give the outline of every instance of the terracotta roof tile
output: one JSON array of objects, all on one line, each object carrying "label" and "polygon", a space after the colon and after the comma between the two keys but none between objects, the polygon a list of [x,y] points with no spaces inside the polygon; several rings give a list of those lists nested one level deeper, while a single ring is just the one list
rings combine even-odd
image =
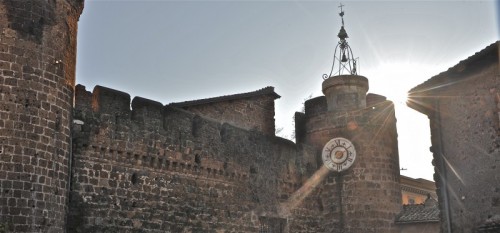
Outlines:
[{"label": "terracotta roof tile", "polygon": [[396,223],[401,224],[410,223],[433,222],[438,222],[440,221],[438,205],[436,200],[429,198],[422,204],[416,204],[404,205],[402,211],[396,218]]}]

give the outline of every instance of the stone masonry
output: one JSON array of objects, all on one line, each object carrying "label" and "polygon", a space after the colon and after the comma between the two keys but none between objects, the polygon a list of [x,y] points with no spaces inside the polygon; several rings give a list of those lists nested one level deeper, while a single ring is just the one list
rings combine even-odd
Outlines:
[{"label": "stone masonry", "polygon": [[[368,95],[369,107],[343,114],[327,112],[325,97],[319,97],[306,103],[306,141],[293,142],[256,130],[249,130],[223,122],[227,115],[213,115],[209,118],[179,108],[174,104],[164,106],[157,102],[139,97],[133,99],[126,93],[97,85],[91,93],[79,84],[76,88],[76,106],[74,112],[72,173],[68,232],[266,232],[270,229],[287,232],[398,232],[393,220],[400,207],[401,197],[398,181],[399,177],[394,110],[391,102],[380,96]],[[324,170],[318,158],[318,146],[335,134],[353,138],[361,156],[354,169],[340,175],[327,172],[318,176]],[[270,94],[260,90],[240,97],[253,104]],[[253,124],[257,125],[261,119],[257,118]],[[239,110],[240,103],[232,107]]]},{"label": "stone masonry", "polygon": [[[323,84],[324,95],[305,102],[305,113],[296,113],[296,143],[275,136],[274,100],[280,97],[269,87],[253,92],[166,105],[109,88],[97,86],[90,92],[82,85],[75,86],[75,65],[77,22],[83,8],[83,0],[0,0],[0,232],[226,232],[256,232],[351,233],[400,232],[394,220],[401,207],[396,121],[393,104],[382,96],[368,93],[368,79],[355,75],[329,77]],[[499,191],[489,185],[498,179],[493,155],[498,155],[498,65],[478,63],[470,74],[474,77],[456,85],[464,92],[445,88],[443,93],[465,100],[443,99],[431,115],[433,145],[436,165],[441,166],[444,160],[438,154],[445,151],[461,175],[448,174],[446,182],[455,188],[447,201],[441,202],[441,211],[448,209],[452,229],[468,231],[498,213]],[[321,154],[323,146],[334,137],[350,138],[357,150],[357,159],[351,168],[340,173],[331,172],[322,165]],[[472,111],[462,114],[460,110],[470,107]],[[442,185],[444,180],[438,177],[436,182]],[[445,195],[441,186],[440,201]],[[478,154],[476,148],[487,148]],[[467,145],[464,141],[473,143],[477,147]],[[468,167],[478,168],[467,172]]]},{"label": "stone masonry", "polygon": [[[399,184],[399,162],[395,113],[393,103],[381,96],[372,94],[366,95],[368,88],[367,79],[361,76],[351,75],[343,75],[328,78],[323,84],[323,91],[325,95],[306,101],[305,106],[305,114],[296,114],[297,139],[306,144],[313,146],[317,150],[316,155],[321,154],[323,147],[330,139],[337,137],[343,137],[352,141],[357,152],[356,160],[351,168],[340,173],[330,173],[320,187],[319,196],[325,209],[329,210],[322,213],[325,220],[324,225],[333,232],[400,232],[394,221],[401,208],[401,192]],[[316,157],[317,162],[321,164],[321,159]]]},{"label": "stone masonry", "polygon": [[181,108],[197,114],[199,114],[221,123],[228,123],[249,130],[256,130],[269,135],[274,135],[275,131],[274,110],[274,100],[281,97],[275,93],[273,87],[267,87],[254,92],[211,98],[170,104],[173,106]]},{"label": "stone masonry", "polygon": [[62,232],[65,226],[68,198],[69,163],[71,143],[70,128],[74,90],[77,22],[83,7],[83,0],[20,1],[16,0],[1,0],[0,5],[0,183],[1,187],[0,200],[0,224],[3,229],[13,232]]},{"label": "stone masonry", "polygon": [[296,208],[292,214],[284,215],[280,207],[302,184],[302,180],[307,178],[302,155],[315,153],[309,147],[296,145],[290,141],[273,136],[268,136],[258,131],[249,131],[227,124],[222,124],[172,106],[163,106],[157,102],[137,97],[132,100],[132,111],[130,107],[130,98],[128,94],[107,88],[97,86],[92,93],[86,91],[83,86],[78,86],[76,96],[75,119],[83,123],[75,124],[73,142],[74,157],[68,230],[72,232],[257,232],[267,219],[283,219],[289,232],[323,232],[319,223],[317,202],[305,202]]},{"label": "stone masonry", "polygon": [[[500,49],[499,42],[495,42],[481,51],[462,61],[448,70],[433,77],[410,91],[410,97],[409,106],[427,115],[430,119],[433,159],[436,173],[434,178],[436,182],[442,221],[441,232],[474,232],[480,228],[487,232],[500,232],[500,226],[500,164],[500,92],[499,57]],[[487,223],[492,225],[483,228]]]}]

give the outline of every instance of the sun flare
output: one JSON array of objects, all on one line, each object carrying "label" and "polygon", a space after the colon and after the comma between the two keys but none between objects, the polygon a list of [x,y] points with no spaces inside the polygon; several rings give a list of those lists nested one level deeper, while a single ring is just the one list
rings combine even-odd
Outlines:
[{"label": "sun flare", "polygon": [[397,105],[405,105],[408,98],[408,91],[413,87],[426,80],[421,80],[424,78],[430,77],[435,74],[436,67],[424,64],[407,62],[381,62],[379,65],[372,69],[368,70],[366,74],[368,79],[375,80],[380,80],[370,82],[370,92],[380,94],[386,96],[388,100],[392,101]]}]

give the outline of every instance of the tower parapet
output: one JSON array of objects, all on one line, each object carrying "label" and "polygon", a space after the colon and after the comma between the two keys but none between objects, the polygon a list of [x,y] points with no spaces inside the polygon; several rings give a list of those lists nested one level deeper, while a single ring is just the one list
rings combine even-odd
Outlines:
[{"label": "tower parapet", "polygon": [[0,173],[0,224],[9,232],[64,232],[66,219],[70,158],[70,126],[72,111],[75,77],[76,43],[77,23],[83,7],[83,0],[28,1],[4,0],[0,2],[0,156],[1,160]]},{"label": "tower parapet", "polygon": [[366,94],[369,88],[368,79],[362,76],[356,75],[341,75],[328,78],[322,84],[322,90],[325,96],[327,101],[328,111],[347,111],[365,108],[366,106]]}]

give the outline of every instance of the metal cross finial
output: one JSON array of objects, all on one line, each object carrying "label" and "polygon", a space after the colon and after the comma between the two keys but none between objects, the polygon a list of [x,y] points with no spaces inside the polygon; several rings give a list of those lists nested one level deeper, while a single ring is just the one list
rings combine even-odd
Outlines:
[{"label": "metal cross finial", "polygon": [[340,2],[339,8],[341,9],[341,13],[340,11],[339,16],[341,16],[342,20],[342,26],[344,26],[344,22],[343,17],[344,15],[343,6],[346,6],[344,5],[341,3]]}]

